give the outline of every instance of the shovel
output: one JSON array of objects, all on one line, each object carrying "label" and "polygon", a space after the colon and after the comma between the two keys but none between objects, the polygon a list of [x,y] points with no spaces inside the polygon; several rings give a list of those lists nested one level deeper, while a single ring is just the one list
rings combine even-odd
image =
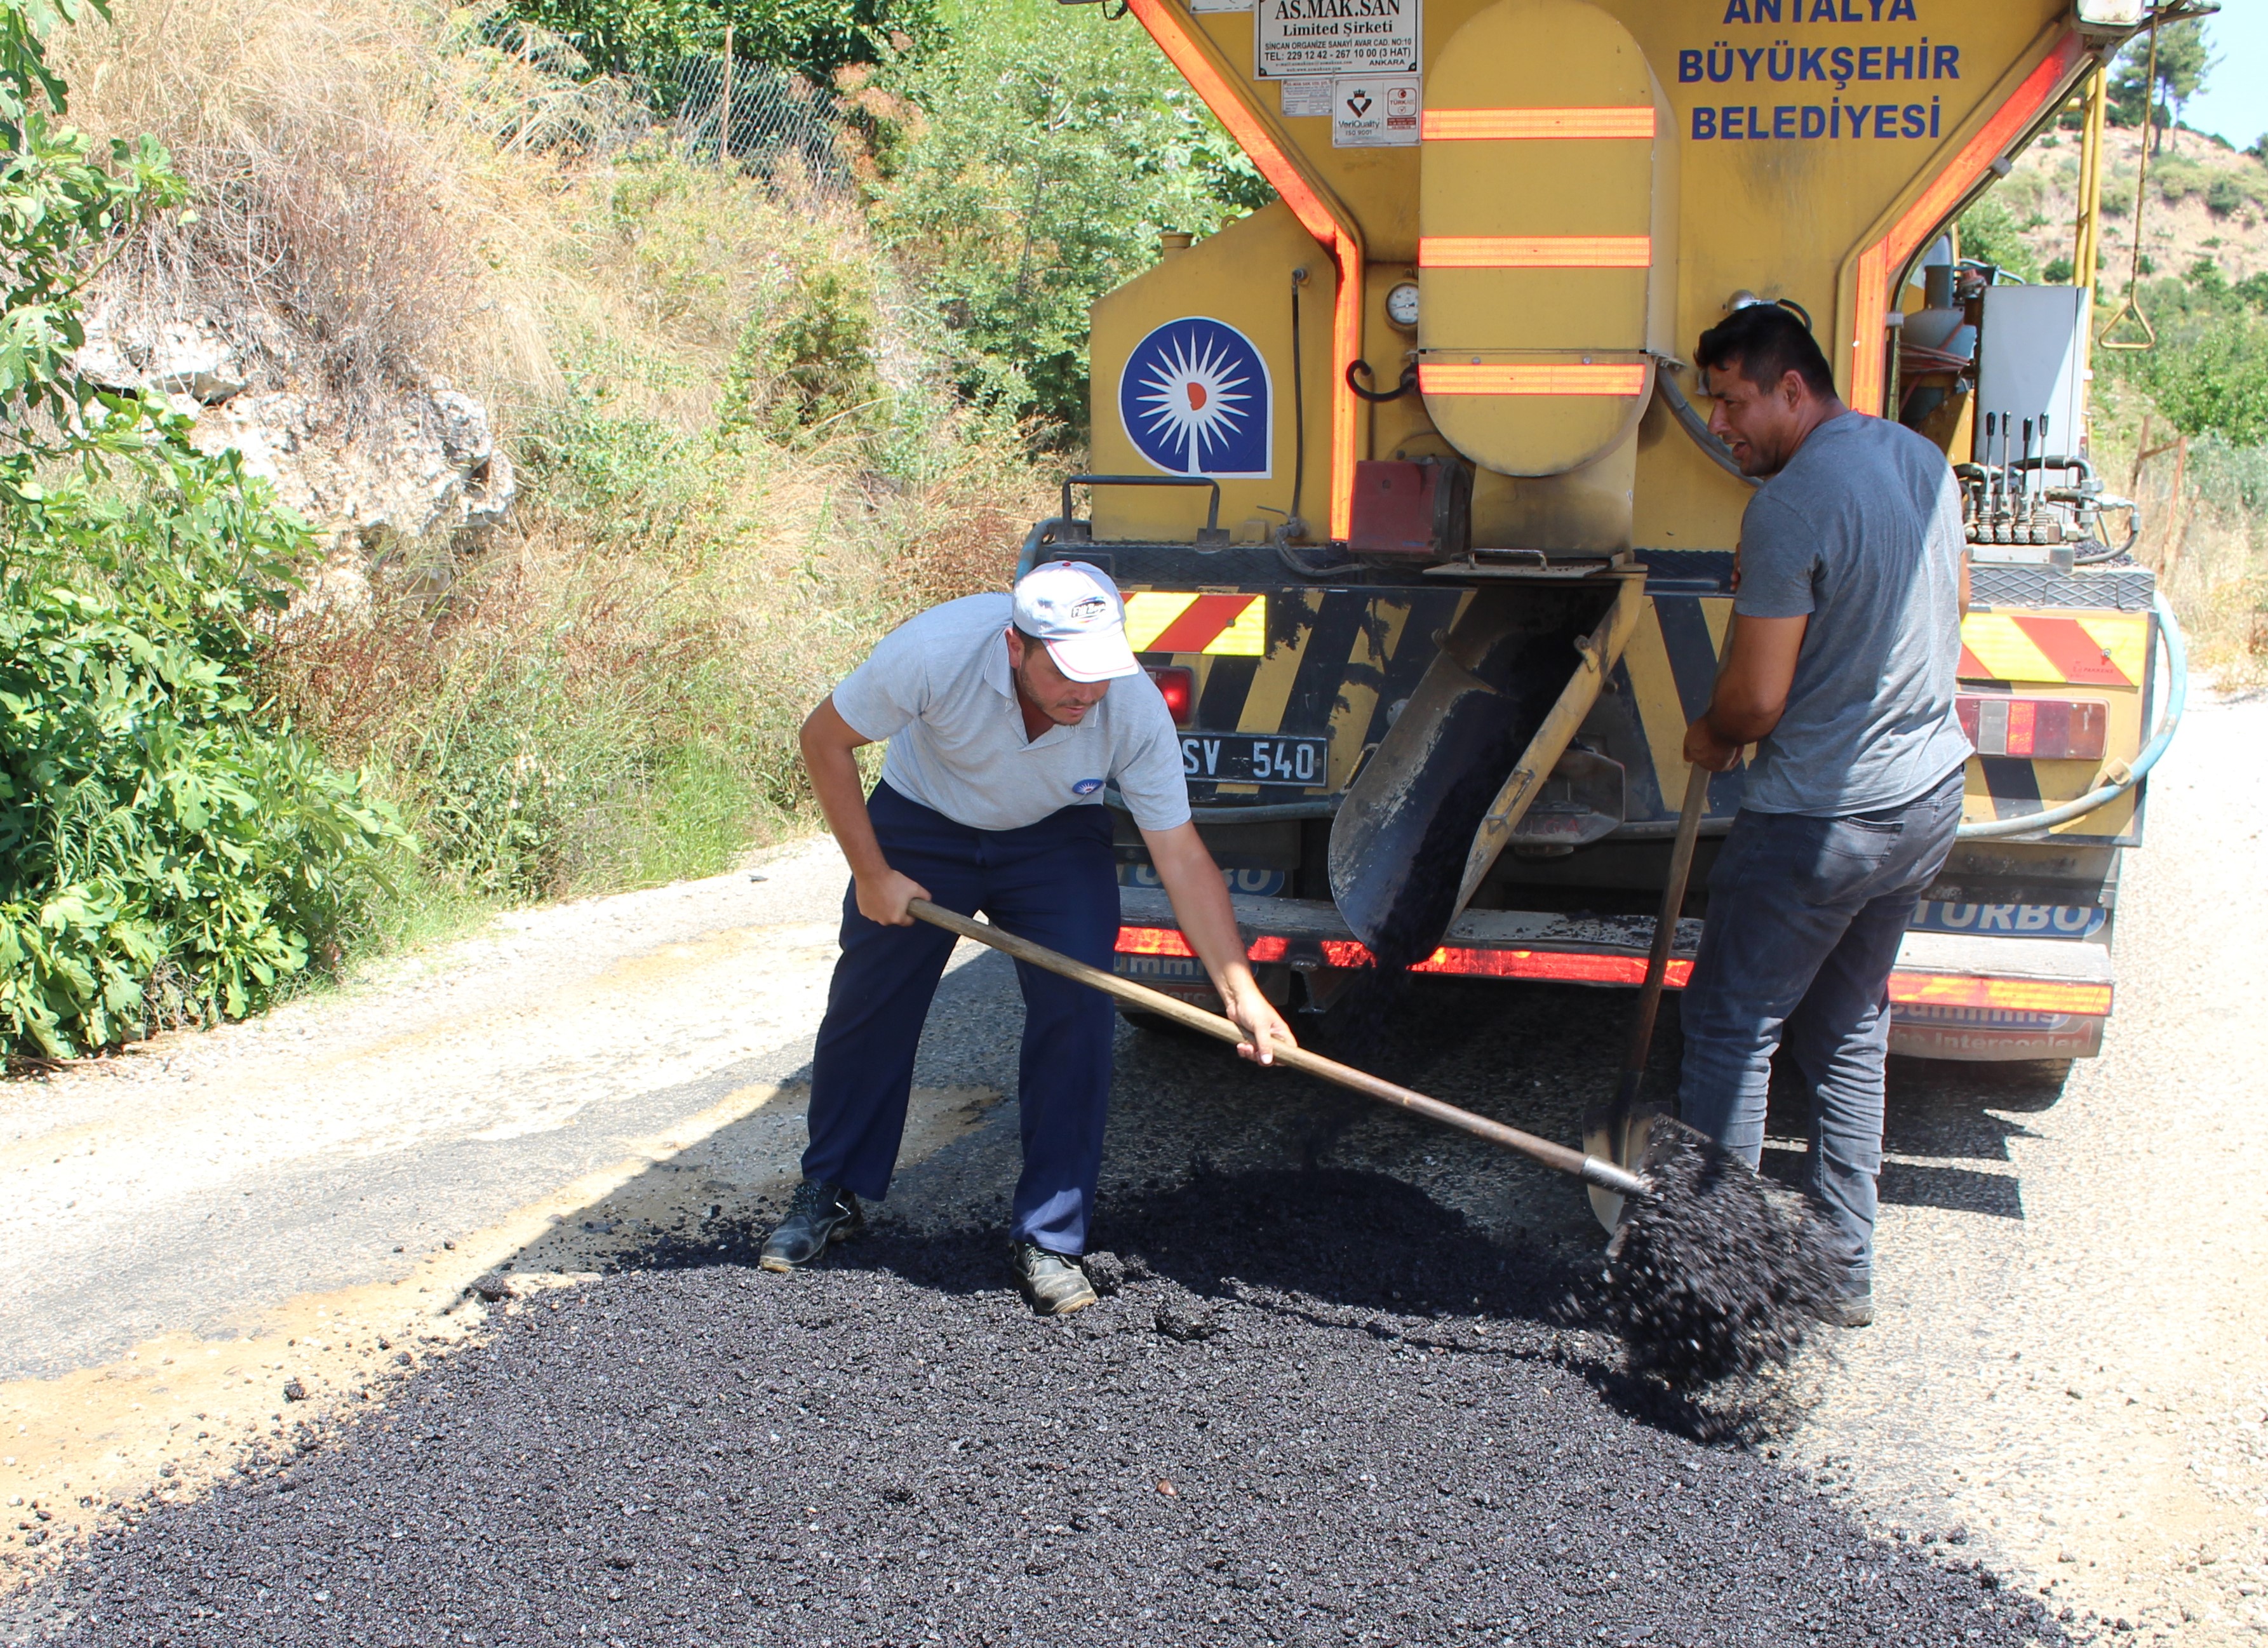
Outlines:
[{"label": "shovel", "polygon": [[[1594,1189],[1613,1193],[1618,1208],[1623,1197],[1647,1196],[1647,1181],[1614,1163],[1506,1125],[1301,1048],[1278,1046],[1272,1049],[1274,1062],[1455,1128],[1522,1154],[1548,1167],[1579,1177]],[[1229,1019],[1079,961],[917,897],[908,901],[909,913],[920,920],[1000,951],[1015,959],[1087,985],[1138,1009],[1160,1015],[1203,1034],[1233,1044],[1247,1041],[1246,1033]]]},{"label": "shovel", "polygon": [[[1581,1122],[1585,1151],[1622,1165],[1644,1159],[1655,1117],[1666,1113],[1658,1106],[1639,1107],[1637,1102],[1648,1060],[1653,1034],[1677,923],[1681,915],[1699,823],[1705,811],[1711,772],[1697,764],[1690,767],[1638,1004],[1631,1029],[1615,1097],[1609,1104],[1587,1109]],[[1623,1212],[1623,1196],[1594,1180],[1588,1189],[1594,1213],[1610,1233],[1617,1228]]]}]

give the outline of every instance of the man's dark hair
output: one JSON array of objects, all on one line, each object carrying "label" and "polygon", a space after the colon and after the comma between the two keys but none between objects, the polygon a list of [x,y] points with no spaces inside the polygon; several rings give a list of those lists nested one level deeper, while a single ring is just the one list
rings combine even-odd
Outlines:
[{"label": "man's dark hair", "polygon": [[1706,372],[1732,371],[1758,388],[1769,390],[1778,385],[1786,372],[1795,372],[1814,396],[1827,397],[1836,394],[1830,366],[1811,333],[1791,311],[1774,303],[1756,303],[1734,310],[1726,320],[1701,333],[1697,353],[1697,364]]},{"label": "man's dark hair", "polygon": [[1042,639],[1024,630],[1012,622],[1011,627],[1019,636],[1026,648],[1035,648],[1043,645]]}]

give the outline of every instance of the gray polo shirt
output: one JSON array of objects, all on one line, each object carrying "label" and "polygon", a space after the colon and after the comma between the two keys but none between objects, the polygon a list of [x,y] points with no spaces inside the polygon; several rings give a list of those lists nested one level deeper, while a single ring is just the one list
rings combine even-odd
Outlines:
[{"label": "gray polo shirt", "polygon": [[1809,616],[1785,713],[1749,767],[1742,806],[1756,812],[1830,817],[1881,809],[1917,798],[1963,764],[1972,751],[1955,715],[1955,691],[1960,648],[1959,576],[1963,543],[1959,492],[1943,452],[1924,438],[1885,419],[1846,413],[1813,430],[1787,467],[1752,497],[1742,522],[1736,614],[1764,617]]},{"label": "gray polo shirt", "polygon": [[897,792],[961,824],[989,831],[1027,827],[1069,806],[1102,804],[1105,784],[1116,784],[1138,828],[1153,831],[1174,828],[1190,820],[1179,739],[1161,695],[1146,673],[1118,678],[1078,726],[1051,725],[1035,739],[1027,738],[1005,647],[1013,600],[1006,592],[968,596],[925,611],[894,630],[832,694],[836,710],[854,731],[872,740],[889,740],[881,776]]}]

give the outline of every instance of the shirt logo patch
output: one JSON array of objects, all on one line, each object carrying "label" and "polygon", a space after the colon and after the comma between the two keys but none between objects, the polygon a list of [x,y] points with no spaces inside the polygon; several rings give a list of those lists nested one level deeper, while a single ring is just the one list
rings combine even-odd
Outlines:
[{"label": "shirt logo patch", "polygon": [[1106,781],[1099,776],[1078,781],[1071,785],[1073,793],[1081,797],[1092,795],[1102,788]]}]

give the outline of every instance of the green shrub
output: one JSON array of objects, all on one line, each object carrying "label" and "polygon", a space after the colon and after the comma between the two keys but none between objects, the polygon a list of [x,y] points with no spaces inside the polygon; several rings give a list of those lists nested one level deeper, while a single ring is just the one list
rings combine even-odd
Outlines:
[{"label": "green shrub", "polygon": [[2018,218],[1995,192],[1984,196],[1962,213],[1957,223],[1961,256],[1983,261],[2029,282],[2039,280],[2041,273],[2036,256],[2023,238]]},{"label": "green shrub", "polygon": [[190,447],[188,421],[138,401],[99,392],[70,371],[69,352],[82,341],[78,291],[95,249],[138,215],[177,203],[183,190],[154,143],[114,143],[100,166],[81,136],[51,123],[65,89],[46,66],[40,31],[80,12],[75,0],[0,0],[0,297],[10,346],[0,353],[0,405],[11,408],[0,455],[0,1042],[63,1056],[184,1018],[242,1014],[260,1005],[352,926],[384,853],[407,843],[398,823],[261,709],[249,689],[261,618],[284,606],[307,533],[232,457],[208,458]]},{"label": "green shrub", "polygon": [[2217,217],[2227,217],[2241,210],[2250,199],[2248,192],[2235,178],[2225,173],[2214,179],[2207,187],[2205,195],[2205,202],[2208,210]]},{"label": "green shrub", "polygon": [[880,84],[912,107],[879,132],[884,171],[875,218],[967,351],[959,375],[963,394],[1079,431],[1086,422],[1088,305],[1153,261],[1161,230],[1208,233],[1227,217],[1273,198],[1140,27],[1104,16],[1102,7],[1065,7],[1049,0],[965,0],[948,43],[926,55],[888,64]]},{"label": "green shrub", "polygon": [[2268,321],[2255,305],[2268,286],[2258,276],[2233,285],[2213,259],[2195,259],[2186,278],[2156,280],[2137,291],[2138,304],[2155,327],[2159,342],[2146,351],[2108,351],[2098,356],[2098,371],[2106,371],[2139,388],[2175,427],[2193,438],[2211,434],[2235,448],[2251,447],[2268,439]]},{"label": "green shrub", "polygon": [[725,26],[733,26],[735,57],[794,69],[821,83],[844,64],[873,61],[889,49],[893,34],[925,41],[937,29],[931,0],[515,0],[514,12],[566,39],[600,72],[639,76],[666,94],[681,58],[719,51]]},{"label": "green shrub", "polygon": [[189,454],[173,427],[160,447],[170,472],[135,500],[98,497],[78,479],[9,510],[0,531],[0,1036],[59,1056],[144,1034],[151,1025],[252,1012],[352,927],[384,850],[404,839],[388,812],[261,712],[249,694],[258,615],[279,606],[305,537],[233,464]]},{"label": "green shrub", "polygon": [[857,419],[880,423],[886,394],[876,364],[879,318],[871,285],[853,271],[839,267],[821,267],[799,274],[789,299],[777,313],[750,318],[722,389],[719,434],[727,440],[757,428],[788,444],[803,444],[857,432]]}]

